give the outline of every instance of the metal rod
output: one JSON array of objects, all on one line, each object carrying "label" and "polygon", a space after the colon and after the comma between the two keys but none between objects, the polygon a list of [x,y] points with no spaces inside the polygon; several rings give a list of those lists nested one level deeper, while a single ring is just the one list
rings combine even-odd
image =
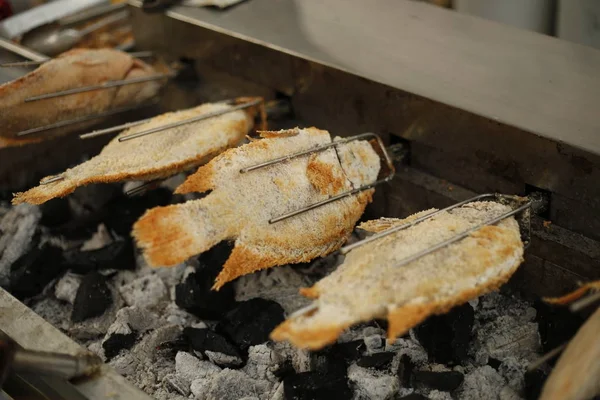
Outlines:
[{"label": "metal rod", "polygon": [[[0,68],[24,67],[31,66],[40,65],[50,60],[50,58],[46,58],[45,60],[29,61],[25,61],[15,62],[0,64]],[[149,58],[154,56],[153,52],[149,51],[140,51],[138,52],[133,52],[127,53],[131,56],[137,58]]]},{"label": "metal rod", "polygon": [[[337,141],[318,146],[313,148],[277,158],[272,160],[251,166],[240,169],[240,173],[245,173],[266,167],[272,165],[283,162],[306,155],[322,151],[335,146],[368,137],[380,138],[378,136],[372,133],[365,133]],[[380,142],[380,147],[384,148],[382,142]],[[388,163],[391,164],[391,159]],[[384,153],[387,155],[387,152]]]},{"label": "metal rod", "polygon": [[595,303],[600,301],[600,291],[599,291],[592,293],[582,299],[579,300],[575,302],[570,305],[570,310],[573,312],[578,312],[589,306],[590,306]]},{"label": "metal rod", "polygon": [[35,96],[27,98],[23,101],[30,102],[76,94],[90,91],[101,90],[117,87],[133,84],[146,82],[156,80],[166,79],[174,77],[175,73],[167,73],[165,74],[160,74],[144,77],[126,79],[122,80],[108,81],[101,84],[77,88],[70,89],[62,91]]},{"label": "metal rod", "polygon": [[350,251],[356,248],[397,232],[411,227],[421,222],[440,214],[461,206],[465,204],[489,197],[496,196],[493,194],[482,194],[452,205],[443,209],[433,212],[418,218],[408,223],[397,226],[378,233],[361,240],[350,245],[345,246],[339,250],[341,254],[346,254]]},{"label": "metal rod", "polygon": [[40,180],[40,185],[44,185],[59,181],[65,179],[64,175],[60,174],[62,175],[57,175],[51,178],[41,181]]},{"label": "metal rod", "polygon": [[43,55],[28,48],[17,44],[9,40],[0,37],[0,47],[12,53],[23,57],[30,60],[35,61],[46,60],[47,56]]},{"label": "metal rod", "polygon": [[566,347],[567,343],[564,344],[554,349],[535,360],[528,365],[528,371],[534,371],[546,362],[554,358],[560,354]]},{"label": "metal rod", "polygon": [[192,118],[168,124],[158,127],[139,132],[126,136],[120,137],[118,142],[123,142],[158,132],[168,129],[204,120],[246,108],[259,104],[264,100],[258,99],[232,107],[228,109],[221,110],[205,114]]},{"label": "metal rod", "polygon": [[95,114],[58,122],[40,127],[30,129],[23,131],[18,132],[15,136],[20,137],[25,136],[41,132],[66,126],[73,124],[106,117],[124,112],[130,111],[146,106],[152,105],[157,103],[151,103],[149,104],[144,104],[121,108],[104,112],[103,113]]},{"label": "metal rod", "polygon": [[380,184],[391,180],[394,176],[389,176],[383,179],[378,180],[371,184],[362,186],[340,194],[325,200],[314,203],[306,207],[287,213],[269,220],[269,225],[292,217],[311,210],[341,199],[358,193],[372,188]]},{"label": "metal rod", "polygon": [[103,362],[96,356],[89,354],[74,355],[26,350],[20,350],[15,351],[12,367],[15,372],[33,372],[41,374],[63,377],[69,379],[76,377],[91,375],[99,369]]},{"label": "metal rod", "polygon": [[312,149],[299,152],[249,167],[241,169],[239,173],[244,173],[266,167],[267,166],[282,162],[305,155],[322,151],[328,148],[369,137],[375,138],[383,154],[386,163],[390,173],[385,178],[377,180],[370,184],[359,187],[305,207],[273,218],[269,220],[269,224],[275,223],[314,209],[338,200],[375,187],[392,179],[395,173],[395,169],[391,160],[380,137],[373,133],[365,133],[338,141],[319,146]]},{"label": "metal rod", "polygon": [[128,190],[125,194],[128,196],[134,196],[146,191],[147,189],[152,188],[153,188],[154,185],[158,186],[160,184],[161,180],[153,180],[144,183],[132,189]]},{"label": "metal rod", "polygon": [[407,264],[447,246],[468,237],[472,233],[480,229],[485,226],[492,225],[502,220],[510,217],[520,212],[525,210],[531,206],[532,202],[528,202],[522,206],[487,221],[460,233],[434,246],[418,252],[399,261],[394,267],[399,267]]},{"label": "metal rod", "polygon": [[130,128],[136,126],[149,122],[152,118],[148,118],[146,119],[140,120],[127,123],[108,128],[93,131],[79,136],[80,139],[87,139],[92,138],[106,134],[125,130]]},{"label": "metal rod", "polygon": [[309,305],[297,310],[288,316],[288,319],[293,319],[305,314],[313,311],[317,309],[318,309],[318,304],[314,302]]}]

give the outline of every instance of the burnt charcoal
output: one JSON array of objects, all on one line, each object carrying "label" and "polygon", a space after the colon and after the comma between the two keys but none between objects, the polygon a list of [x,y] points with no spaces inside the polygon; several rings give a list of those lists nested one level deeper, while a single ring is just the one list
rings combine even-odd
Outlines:
[{"label": "burnt charcoal", "polygon": [[310,358],[310,369],[328,376],[345,376],[347,372],[348,363],[343,359],[326,350],[323,351],[311,353]]},{"label": "burnt charcoal", "polygon": [[433,316],[429,318],[422,324],[415,328],[415,333],[420,343],[426,350],[431,361],[451,365],[456,364],[466,360],[467,356],[468,346],[471,339],[471,333],[474,320],[474,309],[468,303],[454,308],[446,314],[438,316]]},{"label": "burnt charcoal", "polygon": [[411,394],[404,396],[401,397],[397,396],[396,395],[395,400],[429,400],[429,398],[423,395],[416,393],[411,393]]},{"label": "burnt charcoal", "polygon": [[223,266],[229,257],[234,247],[233,243],[226,241],[222,241],[207,251],[198,256],[198,261],[200,265],[199,270],[210,272],[215,278],[221,271]]},{"label": "burnt charcoal", "polygon": [[[219,319],[232,308],[235,302],[233,285],[226,285],[217,291],[212,289],[215,279],[220,272],[224,263],[232,249],[232,245],[226,242],[222,242],[199,257],[202,266],[194,273],[188,275],[184,282],[176,285],[176,304],[181,308],[203,319]],[[227,252],[227,256],[222,255]]]},{"label": "burnt charcoal", "polygon": [[55,198],[57,199],[52,199],[40,205],[40,210],[42,214],[40,222],[41,225],[52,228],[66,224],[71,220],[72,216],[71,210],[67,198]]},{"label": "burnt charcoal", "polygon": [[413,373],[415,366],[414,364],[408,355],[404,354],[400,358],[397,371],[397,375],[399,379],[400,383],[402,387],[412,387],[412,381]]},{"label": "burnt charcoal", "polygon": [[111,335],[108,339],[103,342],[102,345],[107,362],[119,354],[121,350],[129,349],[135,344],[137,337],[137,332],[132,332],[128,334],[120,334],[116,333]]},{"label": "burnt charcoal", "polygon": [[495,369],[496,370],[498,370],[502,363],[502,362],[494,358],[490,357],[488,359],[488,365]]},{"label": "burnt charcoal", "polygon": [[347,362],[358,360],[366,349],[363,339],[356,340],[342,343],[337,343],[329,347],[329,353],[342,359]]},{"label": "burnt charcoal", "polygon": [[102,221],[99,214],[93,214],[91,215],[81,216],[71,219],[65,223],[57,226],[53,226],[49,227],[49,233],[54,236],[60,236],[70,240],[84,240],[91,237],[96,232],[98,224]]},{"label": "burnt charcoal", "polygon": [[303,372],[286,377],[283,381],[284,387],[284,398],[287,400],[313,400],[346,399],[350,399],[353,394],[349,386],[348,381],[346,376],[331,376],[315,372]]},{"label": "burnt charcoal", "polygon": [[162,357],[172,360],[174,360],[178,352],[182,351],[187,353],[191,353],[191,346],[188,340],[182,334],[173,340],[161,343],[156,347],[156,350],[161,353]]},{"label": "burnt charcoal", "polygon": [[[538,324],[538,328],[543,351],[548,352],[562,345],[567,342],[574,336],[585,320],[583,316],[570,312],[568,308],[563,306],[555,306],[547,304],[541,301],[538,301],[533,304],[537,311],[535,320]],[[557,360],[553,360],[552,364]]]},{"label": "burnt charcoal", "polygon": [[229,356],[241,358],[241,357],[239,352],[234,345],[229,342],[226,338],[208,329],[202,329],[186,327],[183,332],[184,336],[190,344],[193,350],[200,352],[204,355],[206,351],[221,353]]},{"label": "burnt charcoal", "polygon": [[78,289],[73,306],[71,317],[71,322],[81,322],[90,318],[96,317],[102,315],[111,306],[113,301],[111,292],[107,284],[107,278],[95,271],[84,276]]},{"label": "burnt charcoal", "polygon": [[[54,279],[67,270],[62,257],[62,250],[47,243],[40,246],[34,244],[33,248],[18,259],[12,264],[9,280],[9,291],[17,298],[21,300],[37,295]],[[34,236],[35,242],[40,240]]]},{"label": "burnt charcoal", "polygon": [[548,374],[542,370],[538,369],[531,371],[527,371],[524,376],[525,386],[525,400],[537,400],[541,393],[543,386],[545,382],[548,377]]},{"label": "burnt charcoal", "polygon": [[464,380],[464,375],[457,371],[441,371],[437,372],[431,371],[416,371],[414,374],[415,381],[420,383],[433,389],[436,389],[442,391],[452,391],[459,387]]},{"label": "burnt charcoal", "polygon": [[357,365],[364,368],[372,368],[380,370],[385,370],[389,369],[392,361],[394,357],[395,353],[391,352],[383,352],[377,353],[371,355],[367,355],[363,356],[358,360]]},{"label": "burnt charcoal", "polygon": [[283,363],[279,364],[273,372],[274,376],[280,379],[283,379],[296,373],[295,372],[295,371],[292,360],[288,359],[286,359]]},{"label": "burnt charcoal", "polygon": [[232,285],[226,285],[218,291],[211,290],[214,283],[214,276],[201,271],[188,275],[184,282],[176,286],[176,296],[175,303],[181,308],[203,319],[213,320],[218,319],[231,309],[234,304],[234,293]]},{"label": "burnt charcoal", "polygon": [[369,325],[379,328],[385,331],[388,331],[389,325],[388,321],[384,319],[375,319],[371,321]]},{"label": "burnt charcoal", "polygon": [[67,251],[64,256],[67,264],[72,271],[80,274],[84,274],[95,270],[112,269],[122,270],[127,269],[134,269],[136,266],[133,244],[130,240],[117,240],[99,249],[84,251],[78,249]]},{"label": "burnt charcoal", "polygon": [[168,189],[162,188],[148,191],[141,195],[137,196],[128,196],[124,194],[113,198],[103,209],[101,219],[109,229],[124,237],[129,237],[132,226],[142,215],[147,209],[159,206],[164,206],[169,204],[171,199],[171,193]]},{"label": "burnt charcoal", "polygon": [[250,346],[260,344],[269,340],[269,335],[277,325],[284,321],[284,310],[279,304],[273,301],[260,298],[256,298],[241,302],[233,309],[227,313],[217,326],[217,331],[225,335],[243,351],[246,351]]}]

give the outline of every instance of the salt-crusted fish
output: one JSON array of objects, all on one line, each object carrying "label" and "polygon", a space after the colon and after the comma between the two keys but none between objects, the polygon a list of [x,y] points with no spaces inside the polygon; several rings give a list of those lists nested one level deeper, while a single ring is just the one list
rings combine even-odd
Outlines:
[{"label": "salt-crusted fish", "polygon": [[577,333],[569,343],[559,359],[543,387],[540,400],[588,400],[600,395],[600,308],[598,308],[581,327]]},{"label": "salt-crusted fish", "polygon": [[[312,310],[300,315],[293,316],[276,328],[271,335],[274,340],[287,340],[299,347],[317,349],[334,342],[345,329],[356,323],[377,318],[385,318],[389,321],[388,338],[394,339],[434,314],[444,313],[453,307],[497,288],[507,281],[521,263],[524,249],[518,225],[514,218],[505,219],[496,225],[483,227],[464,239],[402,266],[397,265],[402,260],[508,211],[508,207],[495,202],[474,202],[437,215],[413,226],[368,243],[349,252],[339,268],[310,288],[302,290],[303,294],[315,299]],[[428,210],[403,219],[385,218],[364,223],[358,227],[376,233],[411,221],[436,210]]]},{"label": "salt-crusted fish", "polygon": [[74,191],[77,187],[94,183],[107,183],[134,180],[148,181],[167,177],[202,164],[227,148],[239,144],[253,127],[255,108],[234,111],[207,119],[183,125],[131,140],[119,142],[119,138],[172,123],[223,110],[230,109],[234,106],[223,103],[207,103],[194,108],[160,115],[143,124],[130,128],[117,136],[95,157],[73,168],[66,170],[59,181],[40,185],[25,192],[16,194],[12,204],[24,203],[41,204],[53,198],[64,196]]},{"label": "salt-crusted fish", "polygon": [[[163,82],[159,81],[150,81],[107,89],[90,91],[31,102],[25,102],[26,98],[86,86],[101,84],[108,81],[143,77],[159,74],[154,68],[124,52],[111,49],[75,49],[66,52],[43,64],[33,71],[20,78],[0,86],[0,137],[8,140],[1,141],[5,146],[31,142],[31,136],[21,142],[22,138],[15,136],[21,131],[83,116],[96,114],[116,108],[120,108],[141,103],[155,96]],[[52,134],[65,134],[72,129],[54,130]],[[38,140],[48,137],[47,133],[36,136]]]},{"label": "salt-crusted fish", "polygon": [[352,188],[374,182],[380,170],[380,158],[367,141],[355,141],[339,145],[337,152],[333,148],[246,173],[240,173],[240,169],[331,142],[329,132],[314,128],[296,129],[286,131],[262,133],[263,139],[226,151],[201,168],[177,189],[177,193],[213,191],[203,199],[150,210],[134,225],[133,234],[148,263],[154,266],[172,266],[209,249],[223,240],[235,240],[235,246],[216,281],[215,289],[242,275],[273,266],[310,261],[316,257],[323,256],[339,248],[346,240],[372,196],[373,189],[328,204],[279,222],[269,224],[270,219],[323,200]]},{"label": "salt-crusted fish", "polygon": [[[598,308],[582,326],[574,337],[569,343],[559,359],[543,388],[540,400],[585,400],[600,395],[600,308]],[[600,281],[592,281],[584,284],[576,290],[566,295],[556,298],[545,298],[546,303],[565,305],[573,302],[579,299],[588,292],[600,290]]]}]

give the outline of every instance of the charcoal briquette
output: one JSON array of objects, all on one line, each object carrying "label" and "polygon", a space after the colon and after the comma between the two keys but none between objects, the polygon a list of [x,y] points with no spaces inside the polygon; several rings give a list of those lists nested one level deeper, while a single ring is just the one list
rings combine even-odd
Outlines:
[{"label": "charcoal briquette", "polygon": [[217,326],[217,331],[225,335],[243,351],[246,351],[250,346],[260,344],[269,340],[269,336],[273,329],[284,320],[284,310],[279,304],[273,301],[260,298],[254,298],[249,300],[238,303],[235,308],[227,313]]},{"label": "charcoal briquette", "polygon": [[135,343],[137,338],[137,333],[134,331],[128,334],[120,334],[116,333],[112,335],[101,344],[104,350],[104,354],[107,362],[119,354],[122,350],[126,349],[130,349]]},{"label": "charcoal briquette", "polygon": [[283,381],[284,385],[284,396],[286,400],[319,400],[342,399],[348,399],[352,398],[352,392],[349,386],[347,377],[343,376],[330,376],[316,372],[303,372],[286,377]]},{"label": "charcoal briquette", "polygon": [[452,391],[458,388],[464,380],[464,375],[457,371],[414,371],[414,380],[430,388],[442,391]]},{"label": "charcoal briquette", "polygon": [[387,370],[390,366],[394,357],[395,353],[391,352],[382,352],[363,356],[358,360],[357,365],[364,368],[371,368],[381,370]]},{"label": "charcoal briquette", "polygon": [[113,301],[112,295],[107,283],[107,278],[99,273],[95,271],[84,276],[78,289],[73,306],[71,317],[71,322],[81,322],[90,318],[97,317],[103,314],[112,305]]}]

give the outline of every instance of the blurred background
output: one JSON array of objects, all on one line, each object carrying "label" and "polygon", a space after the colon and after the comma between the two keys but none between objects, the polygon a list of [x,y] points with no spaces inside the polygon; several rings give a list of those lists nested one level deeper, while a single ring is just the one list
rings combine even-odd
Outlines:
[{"label": "blurred background", "polygon": [[453,9],[459,12],[484,18],[524,29],[558,37],[562,39],[593,47],[600,48],[600,1],[596,0],[420,0],[442,7]]}]

